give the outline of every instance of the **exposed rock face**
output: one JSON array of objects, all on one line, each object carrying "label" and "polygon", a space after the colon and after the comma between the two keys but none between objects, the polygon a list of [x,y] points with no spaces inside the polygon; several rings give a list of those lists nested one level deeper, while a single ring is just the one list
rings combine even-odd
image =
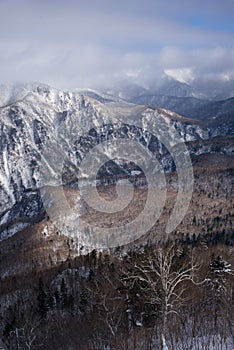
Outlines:
[{"label": "exposed rock face", "polygon": [[[193,155],[210,152],[211,146],[190,142],[192,141],[208,139],[211,134],[217,135],[218,131],[210,130],[200,122],[182,117],[167,110],[161,109],[154,109],[143,106],[132,105],[122,101],[116,101],[102,97],[101,102],[77,93],[60,91],[43,85],[34,84],[23,88],[20,95],[8,99],[0,108],[0,218],[0,231],[1,239],[7,238],[28,225],[41,220],[45,215],[39,189],[41,185],[40,179],[42,166],[50,169],[53,183],[53,176],[57,182],[57,153],[60,148],[64,151],[64,164],[62,180],[62,184],[68,186],[77,186],[77,170],[80,163],[85,156],[92,148],[100,143],[124,138],[137,141],[150,151],[160,162],[165,172],[169,172],[175,169],[173,158],[168,150],[152,132],[152,125],[156,125],[160,134],[166,134],[167,142],[172,147],[179,142],[189,142],[189,149]],[[124,160],[113,162],[107,150],[105,155],[109,160],[100,170],[98,175],[101,179],[110,176],[130,175],[140,171],[139,167]],[[230,154],[231,147],[222,147],[221,153]],[[220,146],[216,152],[220,153]]]}]

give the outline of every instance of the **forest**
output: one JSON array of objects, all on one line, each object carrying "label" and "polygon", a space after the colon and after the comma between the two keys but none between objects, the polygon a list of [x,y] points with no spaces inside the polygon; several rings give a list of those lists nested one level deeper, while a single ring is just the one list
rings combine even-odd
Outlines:
[{"label": "forest", "polygon": [[55,266],[45,270],[35,270],[30,275],[11,278],[2,283],[2,293],[7,292],[6,302],[1,305],[1,336],[8,349],[55,349],[108,350],[193,349],[220,349],[231,350],[234,345],[234,274],[232,268],[234,260],[234,246],[215,242],[207,244],[206,240],[190,238],[173,240],[153,245],[143,245],[128,250],[119,246],[113,251],[99,252],[95,250],[88,254],[66,260],[59,266]]}]

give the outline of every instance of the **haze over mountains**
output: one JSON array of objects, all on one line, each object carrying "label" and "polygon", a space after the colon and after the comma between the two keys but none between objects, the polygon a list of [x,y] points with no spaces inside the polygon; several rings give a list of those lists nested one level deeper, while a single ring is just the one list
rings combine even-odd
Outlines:
[{"label": "haze over mountains", "polygon": [[215,100],[219,100],[229,98],[234,96],[234,81],[231,77],[213,76],[212,78],[204,80],[202,78],[186,77],[186,69],[176,70],[177,69],[159,74],[157,78],[153,77],[147,81],[145,81],[137,75],[136,76],[126,75],[116,81],[113,86],[109,85],[109,92],[114,95],[119,94],[123,98],[127,99],[138,96],[145,95],[158,95],[176,97],[192,97],[200,99]]},{"label": "haze over mountains", "polygon": [[[215,125],[219,130],[216,135],[221,134],[232,133],[233,127],[234,90],[234,81],[230,79],[214,79],[207,87],[202,86],[202,82],[187,83],[181,79],[181,81],[164,74],[159,80],[145,87],[138,83],[133,78],[126,78],[113,87],[107,88],[104,91],[109,95],[110,100],[114,96],[118,98],[123,99],[132,103],[143,104],[150,106],[155,106],[171,110],[186,117],[198,119],[207,125]],[[83,91],[91,97],[98,97],[90,91]]]}]

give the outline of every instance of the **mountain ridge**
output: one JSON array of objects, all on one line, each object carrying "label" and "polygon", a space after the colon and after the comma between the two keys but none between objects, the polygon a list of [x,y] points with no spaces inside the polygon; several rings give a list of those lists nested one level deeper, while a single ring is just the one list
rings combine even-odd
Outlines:
[{"label": "mountain ridge", "polygon": [[[39,171],[42,158],[42,151],[49,139],[51,145],[55,148],[58,143],[57,134],[62,131],[60,142],[72,146],[64,177],[65,185],[75,183],[76,179],[72,173],[88,150],[94,146],[106,140],[112,141],[121,138],[129,138],[135,140],[145,146],[161,163],[166,172],[174,171],[173,159],[168,152],[147,130],[147,125],[150,125],[150,118],[157,120],[158,126],[164,129],[162,122],[181,137],[181,141],[190,143],[197,140],[208,139],[213,135],[223,135],[218,128],[211,131],[203,122],[179,116],[173,112],[160,108],[153,108],[146,105],[140,106],[117,99],[109,99],[101,94],[101,102],[92,97],[100,98],[98,94],[87,97],[81,93],[57,90],[46,85],[34,83],[23,89],[23,93],[17,94],[23,97],[14,102],[11,98],[11,103],[7,106],[0,109],[1,122],[0,127],[1,140],[0,171],[1,196],[0,219],[1,238],[6,238],[27,226],[31,222],[37,218],[41,219],[44,214],[43,204],[38,191]],[[126,171],[129,165],[113,164],[109,163],[107,167],[102,169],[102,176],[115,176],[122,173],[129,176],[132,172],[140,170],[134,167]],[[208,148],[201,151],[204,146],[195,146],[189,151],[194,155],[206,152]],[[77,134],[73,140],[69,140],[69,135],[63,134],[64,128]],[[87,130],[88,134],[83,134],[82,128],[88,123],[94,127],[93,131]],[[125,117],[132,125],[124,124]],[[145,124],[139,124],[140,117]],[[115,121],[113,125],[112,119],[114,115]],[[118,113],[122,116],[119,120]],[[221,152],[217,147],[217,152]],[[133,125],[137,122],[137,126]]]}]

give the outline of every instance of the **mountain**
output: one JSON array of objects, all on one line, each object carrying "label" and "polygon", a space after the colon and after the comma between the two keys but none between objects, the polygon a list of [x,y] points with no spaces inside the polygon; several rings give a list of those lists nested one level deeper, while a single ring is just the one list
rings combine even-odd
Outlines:
[{"label": "mountain", "polygon": [[[191,85],[187,83],[179,81],[171,77],[165,75],[159,79],[159,81],[151,83],[149,87],[144,87],[129,79],[126,79],[120,82],[113,88],[109,90],[109,93],[116,98],[121,98],[131,103],[138,104],[142,104],[153,107],[157,107],[171,110],[185,117],[199,119],[210,129],[213,136],[232,134],[233,130],[234,90],[234,82],[221,82],[220,87],[214,83],[214,91],[209,93],[205,94],[202,87],[198,84]],[[227,91],[226,96],[225,93],[218,93],[219,89],[223,91]]]},{"label": "mountain", "polygon": [[114,85],[112,84],[100,87],[99,90],[106,91],[107,93],[132,102],[141,103],[136,101],[138,99],[146,99],[144,103],[166,108],[171,108],[168,106],[161,106],[157,103],[157,99],[161,97],[180,98],[192,98],[207,101],[218,101],[228,99],[234,97],[234,80],[228,77],[218,76],[210,81],[210,78],[200,77],[195,78],[191,76],[190,78],[181,76],[180,72],[170,72],[166,71],[162,74],[158,74],[156,77],[150,72],[143,72],[142,72],[133,76],[126,75],[116,80]]},{"label": "mountain", "polygon": [[[165,333],[167,344],[179,349],[195,346],[200,349],[216,345],[233,348],[232,332],[233,316],[233,267],[234,261],[233,212],[234,140],[232,118],[233,99],[222,101],[207,101],[189,97],[163,97],[167,102],[188,101],[197,111],[189,117],[163,107],[128,102],[119,97],[88,89],[81,91],[61,91],[46,85],[36,83],[23,86],[1,88],[0,127],[0,285],[0,347],[4,349],[30,348],[57,349],[132,349],[161,348],[160,340],[164,317],[164,305],[170,305],[169,314],[173,309],[175,315],[167,319],[169,333]],[[172,297],[163,304],[165,280],[171,287],[171,281],[175,281]],[[176,284],[183,273],[187,276],[192,266],[192,277],[180,285]],[[160,275],[165,266],[166,274]],[[211,270],[214,265],[218,272]]]},{"label": "mountain", "polygon": [[212,130],[212,136],[223,135],[229,135],[233,134],[234,126],[234,97],[225,100],[217,101],[211,101],[206,103],[201,106],[198,105],[190,110],[187,114],[190,118],[195,118],[201,120],[206,126]]},{"label": "mountain", "polygon": [[[143,85],[135,79],[127,78],[120,79],[114,86],[107,86],[104,90],[107,94],[121,98],[125,100],[137,103],[142,103],[136,101],[137,98],[142,99],[152,96],[158,96],[183,97],[192,97],[196,98],[205,99],[206,96],[187,83],[179,81],[175,79],[164,74],[164,75],[157,80],[153,81],[149,84]],[[149,104],[148,102],[144,104]]]},{"label": "mountain", "polygon": [[179,114],[190,118],[194,118],[202,121],[207,127],[211,129],[213,136],[220,135],[233,134],[234,126],[234,120],[233,116],[234,106],[234,98],[230,98],[225,100],[217,101],[211,101],[203,100],[192,97],[180,97],[160,95],[141,95],[143,96],[132,98],[132,103],[138,101],[138,103],[145,104],[151,106],[157,106],[162,108],[166,108],[174,111]]},{"label": "mountain", "polygon": [[[225,124],[221,129],[223,113],[229,118],[234,99],[223,102],[215,120],[211,109],[219,106],[219,102],[207,106],[206,113],[206,120],[201,120],[201,114],[197,113],[200,120],[186,118],[168,110],[133,104],[105,95],[88,90],[89,97],[77,92],[60,91],[45,85],[35,83],[24,86],[11,96],[8,94],[7,99],[0,109],[1,122],[0,127],[1,144],[0,165],[0,227],[1,239],[7,238],[26,227],[40,221],[47,216],[42,202],[40,190],[43,184],[41,178],[41,169],[50,169],[50,185],[58,186],[61,182],[58,166],[60,156],[64,157],[62,147],[66,150],[62,179],[63,186],[77,187],[77,172],[81,161],[94,146],[106,142],[112,143],[121,139],[127,139],[136,141],[152,152],[163,168],[164,172],[170,172],[175,170],[174,160],[168,148],[179,142],[189,142],[207,139],[211,136],[230,134],[233,124]],[[107,162],[101,168],[97,174],[104,184],[111,177],[128,177],[134,173],[142,174],[141,169],[130,162],[116,159],[114,163],[108,150],[104,151]],[[152,131],[155,124],[158,133],[167,136],[167,149]],[[202,147],[193,152],[200,155]]]}]

